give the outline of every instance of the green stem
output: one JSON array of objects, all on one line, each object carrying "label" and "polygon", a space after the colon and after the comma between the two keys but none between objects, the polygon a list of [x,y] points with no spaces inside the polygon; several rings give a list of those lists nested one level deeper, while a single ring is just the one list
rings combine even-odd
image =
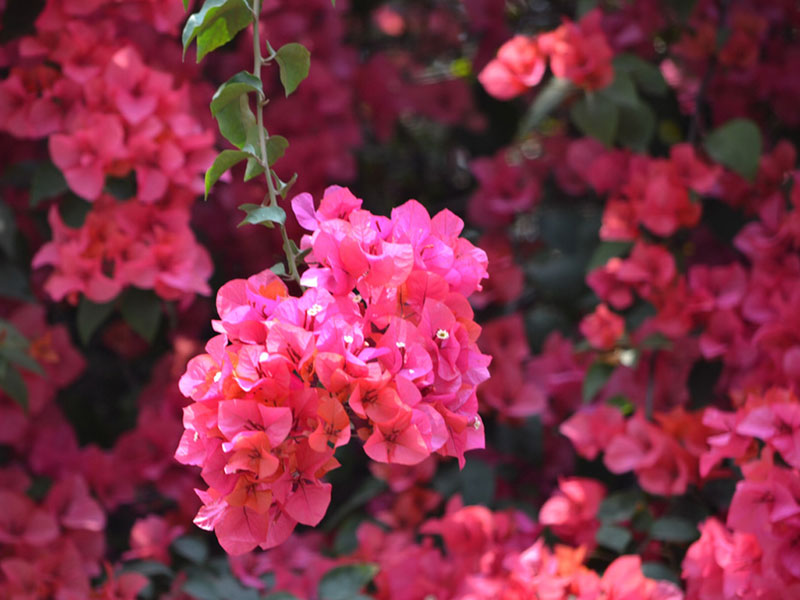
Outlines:
[{"label": "green stem", "polygon": [[[260,161],[264,169],[265,177],[267,182],[269,206],[278,206],[277,195],[268,158],[267,149],[268,132],[265,128],[263,120],[263,108],[267,102],[263,89],[263,83],[261,70],[265,60],[261,53],[260,30],[260,19],[262,0],[253,0],[253,10],[254,24],[253,35],[254,63],[253,74],[258,79],[261,89],[256,104],[256,114],[260,148]],[[285,225],[279,224],[284,248],[291,277],[300,285],[300,277],[297,267],[296,255],[289,240]]]}]

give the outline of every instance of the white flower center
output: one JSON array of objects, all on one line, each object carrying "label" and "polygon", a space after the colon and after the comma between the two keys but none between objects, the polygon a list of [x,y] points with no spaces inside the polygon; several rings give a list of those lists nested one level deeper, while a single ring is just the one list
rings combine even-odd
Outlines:
[{"label": "white flower center", "polygon": [[436,333],[436,337],[441,340],[447,340],[450,336],[449,332],[443,329],[438,329]]},{"label": "white flower center", "polygon": [[627,349],[620,352],[619,357],[620,364],[626,367],[631,367],[635,365],[637,357],[637,352],[633,349]]}]

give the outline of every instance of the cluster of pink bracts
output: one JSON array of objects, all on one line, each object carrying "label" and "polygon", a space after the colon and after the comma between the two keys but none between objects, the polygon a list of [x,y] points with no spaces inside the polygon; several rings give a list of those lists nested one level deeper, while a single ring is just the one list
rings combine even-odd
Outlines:
[{"label": "cluster of pink bracts", "polygon": [[290,296],[285,284],[271,270],[223,285],[216,300],[220,319],[213,324],[219,335],[209,340],[206,353],[191,360],[180,384],[182,392],[196,401],[185,409],[185,431],[176,455],[182,463],[198,465],[209,488],[199,493],[204,503],[195,521],[202,528],[214,529],[224,549],[233,554],[275,546],[287,538],[297,523],[316,525],[323,518],[330,500],[331,485],[320,480],[324,474],[339,465],[333,456],[335,448],[350,441],[351,430],[364,440],[364,451],[377,462],[416,465],[434,452],[463,459],[464,451],[484,446],[484,432],[477,410],[476,386],[488,378],[489,357],[480,353],[475,342],[480,331],[466,298],[486,275],[486,254],[459,236],[464,223],[447,210],[431,218],[421,204],[412,200],[393,210],[390,220],[361,209],[361,201],[344,188],[329,187],[317,211],[309,194],[298,195],[292,202],[299,223],[310,232],[301,241],[309,267],[301,276],[305,291],[300,297]]}]

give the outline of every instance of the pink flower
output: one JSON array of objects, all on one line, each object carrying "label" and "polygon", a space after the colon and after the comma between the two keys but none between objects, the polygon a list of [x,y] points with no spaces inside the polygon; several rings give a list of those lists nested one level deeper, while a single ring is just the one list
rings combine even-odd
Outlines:
[{"label": "pink flower", "polygon": [[54,134],[49,139],[50,153],[54,163],[63,173],[71,189],[78,195],[88,200],[96,200],[100,195],[104,187],[106,170],[112,162],[125,156],[123,143],[124,133],[120,120],[112,115],[95,115],[85,117],[88,123],[77,122],[72,125],[73,132],[69,134]]},{"label": "pink flower", "polygon": [[611,60],[613,55],[601,26],[602,13],[596,9],[585,14],[577,24],[565,19],[565,23],[552,32],[539,35],[539,47],[550,59],[551,68],[555,76],[568,79],[577,85],[590,90],[603,88],[610,84],[613,78],[613,71]]},{"label": "pink flower", "polygon": [[560,479],[558,489],[545,503],[541,508],[539,514],[539,522],[552,528],[553,532],[566,542],[584,546],[590,549],[595,545],[595,534],[600,525],[596,517],[597,511],[606,493],[605,487],[595,480],[577,477]]},{"label": "pink flower", "polygon": [[580,331],[587,339],[592,346],[600,350],[612,350],[624,333],[625,329],[625,323],[623,318],[616,314],[611,312],[605,304],[599,304],[594,312],[584,317],[580,324]]},{"label": "pink flower", "polygon": [[514,163],[508,151],[501,151],[491,158],[477,158],[470,163],[470,168],[480,186],[470,199],[468,209],[470,221],[485,227],[488,226],[495,227],[509,224],[518,215],[526,212],[537,206],[541,193],[541,183],[530,162],[520,159]]},{"label": "pink flower", "polygon": [[479,80],[489,94],[501,100],[507,100],[519,95],[540,82],[546,68],[545,57],[540,49],[536,38],[517,35],[503,44],[498,51],[497,58],[491,61],[486,65],[478,76]]},{"label": "pink flower", "polygon": [[152,559],[168,565],[172,562],[169,555],[169,547],[174,540],[183,533],[183,527],[170,525],[166,519],[157,515],[148,515],[147,517],[137,520],[134,524],[130,536],[130,549],[122,556],[126,559]]},{"label": "pink flower", "polygon": [[601,451],[605,450],[613,439],[622,432],[625,426],[622,414],[616,407],[601,404],[599,405],[586,407],[577,412],[563,423],[559,429],[573,444],[581,455],[590,460],[594,460]]}]

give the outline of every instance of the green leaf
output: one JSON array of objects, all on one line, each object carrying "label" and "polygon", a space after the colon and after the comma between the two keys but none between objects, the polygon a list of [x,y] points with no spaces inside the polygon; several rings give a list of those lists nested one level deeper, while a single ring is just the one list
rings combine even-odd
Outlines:
[{"label": "green leaf", "polygon": [[230,142],[239,149],[243,149],[249,138],[257,137],[247,132],[254,129],[257,133],[255,116],[250,108],[246,94],[239,97],[238,102],[234,101],[227,104],[219,108],[215,116],[217,120],[220,133]]},{"label": "green leaf", "polygon": [[635,489],[614,493],[606,497],[601,503],[598,509],[597,516],[602,522],[615,523],[630,520],[636,511],[639,503],[643,498],[641,492]]},{"label": "green leaf", "polygon": [[0,357],[18,365],[23,368],[39,375],[44,375],[44,372],[36,360],[28,353],[29,347],[29,341],[16,327],[9,322],[0,319]]},{"label": "green leaf", "polygon": [[201,575],[190,575],[181,588],[182,591],[188,594],[193,598],[197,600],[222,600],[214,585],[214,579],[206,573]]},{"label": "green leaf", "polygon": [[619,120],[617,134],[617,139],[620,144],[634,151],[643,153],[647,150],[654,135],[656,127],[656,117],[652,108],[647,104],[641,101],[631,105],[619,106]]},{"label": "green leaf", "polygon": [[631,526],[634,531],[646,534],[650,529],[654,520],[651,512],[648,507],[643,510],[637,511],[631,521]]},{"label": "green leaf", "polygon": [[117,199],[122,200],[127,200],[136,196],[138,188],[136,173],[132,170],[127,176],[119,177],[107,177],[105,184],[106,191]]},{"label": "green leaf", "polygon": [[244,181],[246,182],[264,173],[265,169],[255,158],[250,158],[252,159],[248,159],[245,171],[244,177]]},{"label": "green leaf", "polygon": [[295,261],[297,265],[302,264],[302,263],[306,256],[310,253],[313,248],[309,247],[308,247],[295,254]]},{"label": "green leaf", "polygon": [[576,20],[582,17],[587,13],[597,7],[598,0],[578,0],[576,10]]},{"label": "green leaf", "polygon": [[310,66],[310,52],[302,45],[298,43],[290,43],[283,46],[276,52],[275,59],[279,66],[281,82],[285,90],[287,98],[308,75]]},{"label": "green leaf", "polygon": [[249,25],[252,21],[253,17],[250,9],[244,0],[206,0],[200,11],[190,16],[183,30],[182,39],[184,56],[188,47],[193,40],[197,39],[197,62],[200,62],[205,55],[230,41],[240,31]]},{"label": "green leaf", "polygon": [[190,0],[183,0],[184,11],[185,10],[186,12],[189,8],[189,6]]},{"label": "green leaf", "polygon": [[284,210],[278,206],[267,206],[252,204],[242,204],[238,208],[246,212],[246,216],[243,221],[239,223],[239,227],[246,224],[260,224],[272,229],[275,223],[283,225],[286,219],[286,215]]},{"label": "green leaf", "polygon": [[259,600],[259,595],[258,591],[252,588],[246,587],[236,578],[232,575],[227,573],[218,578],[213,584],[218,594],[218,597],[222,600],[234,599],[239,600]]},{"label": "green leaf", "polygon": [[270,135],[266,143],[266,146],[268,158],[268,162],[270,166],[274,165],[284,154],[289,145],[288,141],[285,137],[278,135]]},{"label": "green leaf", "polygon": [[62,220],[68,227],[76,229],[82,227],[87,215],[91,211],[92,205],[88,202],[72,194],[67,194],[58,204],[58,210]]},{"label": "green leaf", "polygon": [[27,412],[28,408],[28,392],[24,381],[19,371],[6,359],[0,359],[0,390],[2,390]]},{"label": "green leaf", "polygon": [[215,116],[225,107],[245,94],[250,93],[262,94],[262,88],[261,81],[251,73],[246,71],[241,71],[220,86],[213,96],[210,106],[211,112]]},{"label": "green leaf", "polygon": [[[326,519],[324,526],[326,531],[330,531],[334,528],[347,516],[387,489],[386,485],[383,481],[370,477],[357,489],[352,492],[344,503],[340,505],[332,515]],[[282,266],[282,263],[278,263]]]},{"label": "green leaf", "polygon": [[162,314],[161,300],[151,291],[131,287],[124,291],[121,302],[121,309],[122,317],[133,330],[148,342],[152,342],[158,330]]},{"label": "green leaf", "polygon": [[318,593],[320,600],[350,600],[355,596],[359,594],[363,587],[369,583],[377,573],[379,569],[377,565],[364,563],[336,567],[327,572],[322,578],[319,584]]},{"label": "green leaf", "polygon": [[[272,135],[266,141],[266,147],[269,165],[271,166],[284,155],[285,151],[289,144],[285,137],[277,135]],[[256,158],[249,158],[247,164],[244,177],[244,181],[248,181],[255,177],[264,173],[265,169]],[[256,153],[260,155],[260,150]]]},{"label": "green leaf", "polygon": [[616,134],[619,117],[618,106],[609,98],[601,92],[597,92],[585,95],[572,105],[570,116],[573,122],[580,131],[586,135],[596,138],[607,146],[611,146]]},{"label": "green leaf", "polygon": [[630,416],[635,412],[636,406],[626,397],[622,395],[616,395],[605,401],[608,405],[616,407],[624,416]]},{"label": "green leaf", "polygon": [[4,297],[33,302],[35,300],[31,293],[27,276],[19,266],[8,263],[4,264],[0,264],[0,297]]},{"label": "green leaf", "polygon": [[631,77],[626,72],[616,72],[612,83],[600,92],[602,96],[621,106],[632,106],[638,104],[640,101]]},{"label": "green leaf", "polygon": [[290,179],[286,182],[282,181],[276,177],[277,181],[277,186],[276,191],[281,197],[285,199],[289,191],[294,184],[297,180],[299,174],[294,173]]},{"label": "green leaf", "polygon": [[39,164],[34,172],[31,185],[30,200],[30,205],[32,209],[44,200],[57,196],[67,191],[68,187],[64,177],[60,170],[50,161]]},{"label": "green leaf", "polygon": [[700,534],[696,525],[687,519],[675,516],[665,516],[655,520],[650,529],[650,535],[653,539],[670,542],[684,543],[693,541],[698,538]]},{"label": "green leaf", "polygon": [[205,562],[208,556],[208,547],[203,539],[197,537],[185,535],[178,538],[172,543],[172,549],[180,556],[196,564],[201,564]]},{"label": "green leaf", "polygon": [[263,600],[300,600],[295,596],[288,592],[275,592],[267,595]]},{"label": "green leaf", "polygon": [[476,458],[472,458],[466,462],[464,468],[459,472],[460,477],[462,496],[464,503],[468,505],[490,505],[494,498],[496,484],[495,479],[495,471],[489,464],[482,460]]},{"label": "green leaf", "polygon": [[613,63],[615,73],[626,73],[632,77],[637,87],[644,93],[655,96],[662,96],[667,93],[668,87],[659,69],[651,63],[633,54],[619,54],[614,58]]},{"label": "green leaf", "polygon": [[711,132],[704,141],[704,146],[709,155],[717,162],[740,174],[749,181],[753,181],[757,174],[762,148],[761,134],[757,125],[748,119],[733,119]]},{"label": "green leaf", "polygon": [[77,312],[77,327],[80,340],[85,345],[87,345],[95,332],[99,327],[110,315],[114,308],[115,301],[100,304],[92,302],[82,295]]},{"label": "green leaf", "polygon": [[353,554],[360,546],[357,536],[357,532],[359,528],[365,521],[365,516],[356,514],[349,517],[340,525],[335,528],[335,534],[333,543],[331,547],[334,556],[343,556]]},{"label": "green leaf", "polygon": [[602,362],[596,361],[590,367],[587,372],[583,384],[582,391],[583,403],[589,403],[606,383],[615,368],[608,364]]},{"label": "green leaf", "polygon": [[634,331],[640,327],[648,319],[655,316],[657,313],[655,306],[649,302],[645,301],[639,301],[634,304],[634,306],[628,309],[625,315],[625,331]]},{"label": "green leaf", "polygon": [[529,133],[538,127],[564,100],[572,91],[576,89],[569,79],[553,77],[548,82],[537,95],[521,122],[518,133],[518,138],[523,138]]},{"label": "green leaf", "polygon": [[472,76],[472,64],[469,58],[461,57],[452,61],[449,66],[449,73],[456,78],[466,78]]},{"label": "green leaf", "polygon": [[599,545],[613,550],[619,553],[623,553],[625,549],[632,539],[632,535],[629,530],[615,525],[604,524],[596,531],[596,540]]},{"label": "green leaf", "polygon": [[28,496],[37,502],[37,503],[43,501],[52,486],[53,482],[51,478],[44,476],[35,476],[25,493]]},{"label": "green leaf", "polygon": [[621,241],[604,241],[599,243],[594,252],[587,265],[587,273],[603,266],[612,258],[617,257],[621,257],[627,254],[633,246],[633,242]]},{"label": "green leaf", "polygon": [[281,276],[285,276],[287,273],[285,264],[281,262],[271,265],[270,270],[276,275]]},{"label": "green leaf", "polygon": [[677,585],[681,583],[680,578],[677,573],[664,564],[656,562],[642,562],[642,573],[647,577],[651,579],[658,580],[669,581]]},{"label": "green leaf", "polygon": [[148,577],[162,576],[172,578],[173,574],[172,570],[166,565],[157,561],[136,561],[134,562],[127,562],[122,565],[122,570],[128,572],[132,571],[135,572],[140,573]]},{"label": "green leaf", "polygon": [[657,131],[659,141],[663,144],[669,146],[679,143],[683,138],[683,133],[679,124],[673,119],[666,118],[659,121]]},{"label": "green leaf", "polygon": [[209,191],[224,173],[235,165],[244,160],[251,158],[251,154],[236,150],[224,150],[216,157],[213,164],[207,171],[205,175],[205,199],[207,199]]}]

